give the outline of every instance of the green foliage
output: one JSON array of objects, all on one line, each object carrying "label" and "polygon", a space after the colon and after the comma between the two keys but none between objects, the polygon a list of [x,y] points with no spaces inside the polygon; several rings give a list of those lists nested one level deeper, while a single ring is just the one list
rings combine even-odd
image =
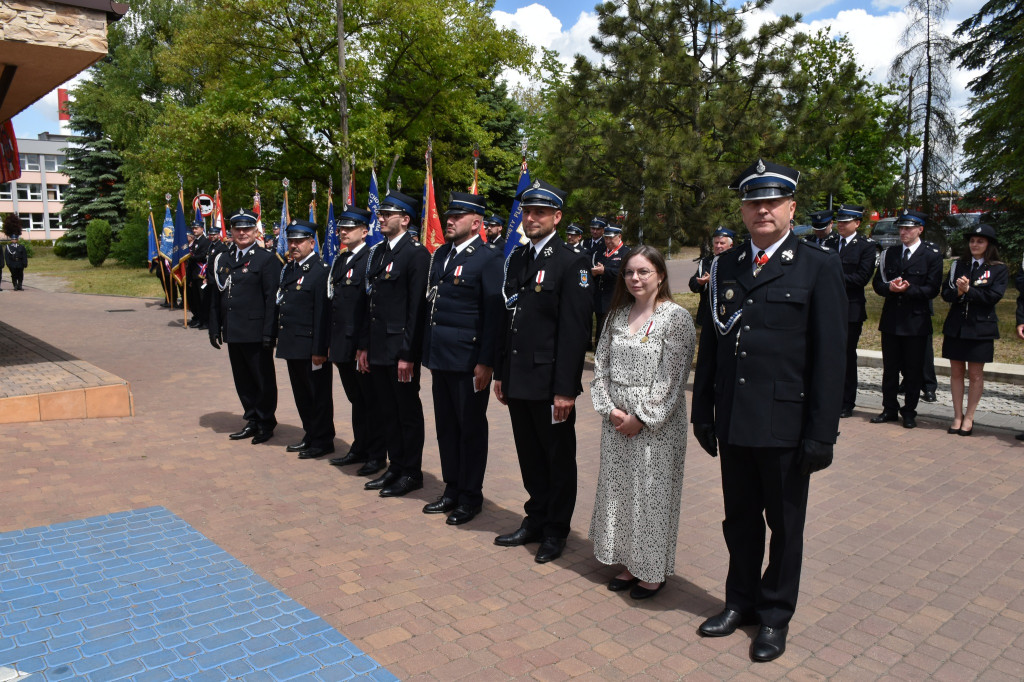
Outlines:
[{"label": "green foliage", "polygon": [[60,258],[67,259],[79,259],[85,256],[84,250],[80,253],[78,247],[78,241],[72,247],[66,238],[67,234],[54,241],[53,251],[54,255]]},{"label": "green foliage", "polygon": [[101,266],[111,252],[112,230],[109,222],[101,219],[94,219],[89,221],[86,231],[87,233],[87,251],[90,264],[95,267]]},{"label": "green foliage", "polygon": [[123,265],[138,267],[146,267],[148,252],[148,223],[145,218],[138,218],[125,224],[111,248],[110,255]]}]

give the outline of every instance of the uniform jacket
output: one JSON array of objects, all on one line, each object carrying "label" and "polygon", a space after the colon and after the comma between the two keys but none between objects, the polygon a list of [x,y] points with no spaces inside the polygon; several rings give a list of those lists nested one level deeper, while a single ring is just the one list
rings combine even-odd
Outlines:
[{"label": "uniform jacket", "polygon": [[592,260],[594,265],[602,264],[606,267],[604,274],[594,276],[595,301],[594,306],[595,312],[599,315],[604,315],[608,313],[615,287],[615,283],[618,277],[623,263],[628,259],[630,248],[624,243],[620,243],[619,248],[613,253],[609,255],[603,247],[595,251]]},{"label": "uniform jacket", "polygon": [[423,324],[423,309],[430,256],[425,247],[405,233],[392,251],[387,251],[388,241],[376,244],[369,255],[366,286],[369,290],[367,298],[367,312],[360,336],[359,348],[368,350],[369,364],[374,365],[396,365],[399,360],[418,362],[422,354]]},{"label": "uniform jacket", "polygon": [[[943,268],[943,263],[938,247],[933,243],[922,241],[911,257],[905,269],[900,266],[904,247],[902,243],[894,245],[883,251],[880,265],[872,281],[874,291],[885,299],[878,327],[881,332],[902,336],[924,336],[932,334],[931,315],[931,301],[939,294]],[[905,292],[897,294],[890,291],[887,282],[901,276],[911,284]]]},{"label": "uniform jacket", "polygon": [[595,239],[591,237],[585,237],[580,245],[581,249],[586,253],[591,255],[595,253],[599,250],[604,251],[604,244],[603,237]]},{"label": "uniform jacket", "polygon": [[490,242],[499,252],[503,254],[506,242],[506,239],[504,235],[500,235]]},{"label": "uniform jacket", "polygon": [[698,277],[707,274],[710,270],[714,256],[707,256],[698,260],[697,270],[687,283],[692,293],[699,293],[699,302],[695,321],[699,325],[703,326],[708,322],[709,314],[707,307],[707,291],[709,287],[707,284],[701,285],[697,280]]},{"label": "uniform jacket", "polygon": [[227,343],[247,343],[260,342],[266,338],[275,338],[277,329],[276,300],[281,264],[277,258],[254,244],[243,258],[237,259],[238,248],[233,246],[216,258],[212,280],[215,287],[212,297],[210,327],[211,333],[221,330]]},{"label": "uniform jacket", "polygon": [[327,286],[328,268],[317,253],[313,253],[301,265],[291,261],[285,265],[281,273],[278,300],[278,341],[276,357],[283,359],[308,359],[314,355],[327,357],[330,337],[330,314],[327,303]]},{"label": "uniform jacket", "polygon": [[211,242],[205,235],[194,239],[189,246],[190,258],[188,262],[187,269],[194,278],[198,279],[201,266],[206,263],[211,247]]},{"label": "uniform jacket", "polygon": [[693,393],[692,423],[715,425],[718,440],[737,446],[756,447],[796,447],[803,438],[834,444],[837,435],[845,368],[840,348],[845,348],[847,331],[847,303],[840,272],[834,252],[803,241],[790,233],[755,279],[749,245],[735,248],[718,256],[708,300],[722,323],[741,313],[732,328],[722,334],[712,319],[702,328]]},{"label": "uniform jacket", "polygon": [[330,311],[330,341],[329,360],[336,363],[354,362],[357,348],[358,332],[362,324],[366,305],[365,279],[367,259],[370,252],[370,247],[363,247],[354,256],[348,251],[338,254],[329,273],[331,298],[329,302]]},{"label": "uniform jacket", "polygon": [[503,292],[506,303],[505,324],[501,347],[494,374],[503,384],[503,393],[513,399],[536,400],[552,400],[555,395],[576,396],[582,392],[581,379],[586,350],[589,343],[593,299],[590,282],[591,259],[588,255],[578,253],[564,243],[556,234],[548,241],[537,260],[532,259],[532,243],[517,247],[506,261]]},{"label": "uniform jacket", "polygon": [[[848,319],[849,323],[862,322],[867,319],[865,288],[871,280],[874,271],[877,252],[877,244],[869,238],[858,234],[854,234],[847,245],[843,247],[839,255],[842,266],[843,278],[848,301]],[[840,239],[835,240],[835,246],[830,248],[838,249]]]},{"label": "uniform jacket", "polygon": [[4,247],[4,257],[6,264],[9,269],[22,269],[27,268],[28,258],[26,249],[23,244],[11,242]]},{"label": "uniform jacket", "polygon": [[996,305],[1003,296],[1008,285],[1009,272],[1006,264],[983,262],[977,278],[973,279],[966,294],[960,295],[955,283],[956,279],[964,275],[970,276],[972,265],[972,258],[954,260],[950,268],[950,274],[942,280],[941,295],[944,301],[952,303],[943,326],[943,335],[966,339],[986,340],[999,338],[998,322],[996,314]]},{"label": "uniform jacket", "polygon": [[822,244],[819,244],[818,241],[813,232],[809,233],[805,238],[806,242],[816,245],[822,246],[828,249],[835,249],[838,243],[841,238],[837,231],[833,227],[833,229],[826,238]]},{"label": "uniform jacket", "polygon": [[445,262],[454,247],[449,242],[435,251],[428,280],[426,307],[427,320],[424,335],[423,364],[431,370],[471,372],[478,363],[493,368],[504,320],[504,301],[501,288],[502,280],[503,254],[493,245],[475,240],[445,266]]}]

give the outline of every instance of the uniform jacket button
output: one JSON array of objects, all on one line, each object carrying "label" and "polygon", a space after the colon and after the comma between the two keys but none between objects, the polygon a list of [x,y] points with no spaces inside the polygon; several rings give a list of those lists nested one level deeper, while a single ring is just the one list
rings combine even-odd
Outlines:
[{"label": "uniform jacket button", "polygon": [[738,381],[739,385],[745,385],[745,378],[740,378]]},{"label": "uniform jacket button", "polygon": [[746,305],[751,305],[753,304],[753,300],[751,299],[747,299],[745,302]]},{"label": "uniform jacket button", "polygon": [[788,291],[785,295],[786,298],[790,298],[791,296],[791,295]]},{"label": "uniform jacket button", "polygon": [[512,355],[517,355],[518,353],[518,351],[516,350],[512,350]]},{"label": "uniform jacket button", "polygon": [[749,325],[745,325],[743,328],[743,331],[748,331],[750,330],[750,326]]},{"label": "uniform jacket button", "polygon": [[741,359],[742,358],[746,358],[747,357],[747,353],[746,351],[742,351],[740,354]]}]

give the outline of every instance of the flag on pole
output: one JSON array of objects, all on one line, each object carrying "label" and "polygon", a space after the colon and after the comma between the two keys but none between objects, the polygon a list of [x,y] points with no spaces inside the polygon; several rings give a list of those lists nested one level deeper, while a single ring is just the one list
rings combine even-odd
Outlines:
[{"label": "flag on pole", "polygon": [[[315,225],[317,224],[316,217],[316,184],[313,180],[312,187],[312,199],[309,208],[309,221]],[[314,231],[314,252],[320,255],[320,246],[318,233]]]},{"label": "flag on pole", "polygon": [[[201,209],[198,200],[194,203],[196,204],[195,209],[194,223],[203,223],[205,233],[205,220],[202,214]],[[191,232],[191,226],[189,226],[190,230]]]},{"label": "flag on pole", "polygon": [[[504,254],[506,259],[516,247],[529,242],[522,228],[522,211],[519,200],[514,200],[509,218]],[[530,186],[530,177],[524,150],[524,157],[521,166],[521,171],[516,192],[517,197]]]},{"label": "flag on pole", "polygon": [[165,215],[158,241],[158,247],[159,255],[163,260],[168,269],[173,255],[174,245],[174,222],[169,203],[172,197],[169,193],[166,196]]},{"label": "flag on pole", "polygon": [[328,266],[332,265],[334,260],[340,251],[340,240],[337,232],[332,193],[329,189],[328,196],[328,212],[323,259]]},{"label": "flag on pole", "polygon": [[226,232],[226,225],[223,213],[221,193],[219,187],[215,194],[215,202],[213,218],[213,224],[220,234],[221,241],[226,241],[227,237]]},{"label": "flag on pole", "polygon": [[375,167],[371,172],[371,180],[369,189],[368,204],[368,209],[371,214],[371,221],[369,225],[369,230],[365,242],[367,246],[372,246],[384,240],[380,230],[380,225],[377,213],[380,208],[380,202]]},{"label": "flag on pole", "polygon": [[187,236],[189,232],[185,217],[183,197],[183,190],[179,190],[173,223],[173,247],[170,264],[171,272],[179,284],[184,284],[186,276],[186,262],[190,257],[189,245]]},{"label": "flag on pole", "polygon": [[444,244],[444,236],[438,212],[436,207],[432,175],[432,145],[428,140],[428,148],[426,154],[426,177],[424,183],[421,242],[431,254],[439,247]]},{"label": "flag on pole", "polygon": [[147,261],[151,263],[160,258],[160,252],[158,246],[159,242],[156,231],[152,210],[150,210],[148,222],[148,252]]},{"label": "flag on pole", "polygon": [[277,241],[277,253],[284,262],[287,258],[287,236],[286,238],[287,227],[290,222],[288,206],[288,195],[287,190],[288,182],[287,178],[283,180],[284,190],[284,195],[279,226],[279,233]]},{"label": "flag on pole", "polygon": [[257,217],[257,222],[256,229],[258,234],[263,234],[263,228],[261,218],[261,198],[258,189],[253,196],[253,211]]}]

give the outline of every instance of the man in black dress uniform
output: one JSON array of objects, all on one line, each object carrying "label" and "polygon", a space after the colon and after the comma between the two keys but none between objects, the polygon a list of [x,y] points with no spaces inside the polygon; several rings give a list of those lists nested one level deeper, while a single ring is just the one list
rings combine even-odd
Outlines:
[{"label": "man in black dress uniform", "polygon": [[594,290],[594,309],[597,319],[596,329],[598,338],[602,332],[605,320],[609,311],[612,297],[622,264],[626,261],[630,252],[630,248],[622,242],[622,227],[617,224],[608,224],[604,230],[604,248],[596,250],[592,257],[592,264],[591,272],[593,276]]},{"label": "man in black dress uniform", "polygon": [[833,230],[834,220],[834,212],[831,210],[822,210],[808,214],[813,230],[812,234],[807,237],[807,241],[830,249],[834,248],[839,238],[837,233]]},{"label": "man in black dress uniform", "polygon": [[503,235],[504,225],[504,219],[500,216],[496,214],[491,214],[484,222],[487,237],[487,241],[498,249],[503,252],[506,240]]},{"label": "man in black dress uniform", "polygon": [[[710,274],[709,323],[702,328],[694,383],[692,418],[694,433],[702,447],[714,457],[720,444],[725,517],[723,532],[730,555],[724,610],[704,622],[698,630],[702,636],[726,636],[744,623],[761,625],[749,652],[754,661],[770,661],[782,655],[798,594],[810,473],[830,466],[839,422],[844,364],[836,350],[845,347],[847,301],[835,252],[797,238],[791,230],[799,171],[760,160],[739,175],[731,187],[739,190],[743,220],[751,242],[718,256]],[[771,532],[767,567],[762,576],[766,520]]]},{"label": "man in black dress uniform", "polygon": [[600,249],[604,249],[604,232],[608,222],[599,216],[594,216],[591,220],[589,224],[590,237],[583,240],[583,250],[591,254],[595,253]]},{"label": "man in black dress uniform", "polygon": [[382,497],[398,497],[422,487],[422,451],[425,437],[422,405],[419,397],[425,293],[430,254],[407,233],[414,215],[418,215],[419,201],[397,191],[391,191],[383,199],[379,210],[380,230],[386,240],[374,246],[369,255],[366,283],[368,305],[357,350],[357,363],[361,371],[369,371],[373,379],[377,399],[376,414],[382,417],[386,415],[392,418],[386,429],[386,439],[390,465],[384,475],[365,484],[366,490],[379,490]]},{"label": "man in black dress uniform", "polygon": [[188,289],[188,302],[193,316],[188,326],[192,328],[207,329],[208,305],[204,307],[203,284],[206,264],[210,248],[210,242],[205,235],[205,223],[201,220],[193,222],[191,228],[193,237],[189,245],[190,257],[186,264],[186,285]]},{"label": "man in black dress uniform", "polygon": [[291,387],[304,432],[302,440],[286,447],[287,452],[297,452],[299,460],[316,458],[334,452],[334,436],[332,379],[327,357],[330,338],[330,313],[327,302],[327,287],[328,269],[314,250],[316,224],[294,219],[287,228],[288,260],[281,273],[278,295],[278,341],[276,357],[286,360]]},{"label": "man in black dress uniform", "polygon": [[28,256],[26,248],[20,242],[20,234],[16,233],[11,235],[11,242],[5,247],[4,260],[11,274],[12,285],[15,291],[24,291],[23,286],[24,270],[27,266],[28,262]]},{"label": "man in black dress uniform", "polygon": [[251,437],[254,445],[271,439],[276,423],[277,389],[273,350],[276,339],[276,300],[281,264],[276,257],[255,245],[256,215],[250,210],[242,209],[230,219],[234,246],[215,258],[212,278],[215,285],[209,323],[209,336],[212,347],[219,349],[226,341],[236,390],[244,411],[245,428],[229,436],[233,441]]},{"label": "man in black dress uniform", "polygon": [[331,310],[330,321],[331,332],[329,360],[336,365],[346,397],[351,405],[351,421],[353,441],[347,455],[329,460],[332,465],[341,466],[358,463],[364,464],[357,471],[358,475],[369,476],[384,468],[386,458],[385,421],[376,411],[377,403],[371,374],[357,371],[356,354],[358,335],[366,305],[365,280],[369,250],[365,243],[372,217],[370,212],[350,205],[338,216],[337,225],[340,245],[347,249],[336,257],[329,274],[328,295]]},{"label": "man in black dress uniform", "polygon": [[846,351],[846,372],[844,382],[842,409],[840,413],[841,418],[851,417],[856,403],[858,380],[857,367],[858,363],[857,349],[863,325],[863,321],[867,319],[866,310],[865,288],[873,275],[876,255],[876,245],[874,241],[857,233],[863,216],[863,205],[842,204],[836,213],[835,222],[838,239],[833,247],[838,253],[842,266],[844,285],[848,301],[848,325]]},{"label": "man in black dress uniform", "polygon": [[433,255],[427,290],[427,323],[425,328],[423,363],[431,371],[435,424],[445,489],[439,498],[422,509],[424,513],[449,513],[448,525],[460,525],[473,519],[481,511],[483,482],[488,452],[488,424],[486,416],[491,379],[504,318],[504,302],[502,296],[503,253],[493,244],[483,243],[478,237],[486,200],[475,194],[452,192],[446,216],[445,243]]},{"label": "man in black dress uniform", "polygon": [[736,237],[735,232],[727,228],[719,226],[712,235],[712,254],[698,260],[697,270],[688,283],[691,292],[699,293],[699,303],[696,318],[696,323],[701,326],[707,325],[709,314],[707,307],[707,292],[711,266],[715,257],[727,251],[733,247]]},{"label": "man in black dress uniform", "polygon": [[[938,246],[920,239],[926,220],[925,214],[905,209],[897,221],[901,242],[883,251],[878,269],[872,281],[874,291],[885,299],[879,323],[883,358],[883,411],[870,422],[881,423],[902,419],[904,428],[916,428],[916,411],[923,381],[926,347],[932,334],[931,301],[939,294],[943,269],[943,261]],[[905,392],[905,406],[900,410],[898,400],[901,373]]]},{"label": "man in black dress uniform", "polygon": [[583,232],[581,227],[575,223],[571,223],[566,229],[566,244],[579,252],[583,252],[582,244],[583,240]]},{"label": "man in black dress uniform", "polygon": [[494,539],[499,546],[513,546],[542,541],[535,560],[541,564],[558,558],[564,549],[575,504],[577,490],[575,400],[582,391],[581,379],[589,332],[593,297],[590,287],[590,258],[565,245],[556,233],[566,192],[537,180],[517,197],[522,208],[522,226],[531,243],[517,247],[507,260],[503,294],[507,312],[502,346],[495,369],[494,391],[499,402],[508,406],[521,472],[529,498],[525,505],[526,517],[518,530]]}]

